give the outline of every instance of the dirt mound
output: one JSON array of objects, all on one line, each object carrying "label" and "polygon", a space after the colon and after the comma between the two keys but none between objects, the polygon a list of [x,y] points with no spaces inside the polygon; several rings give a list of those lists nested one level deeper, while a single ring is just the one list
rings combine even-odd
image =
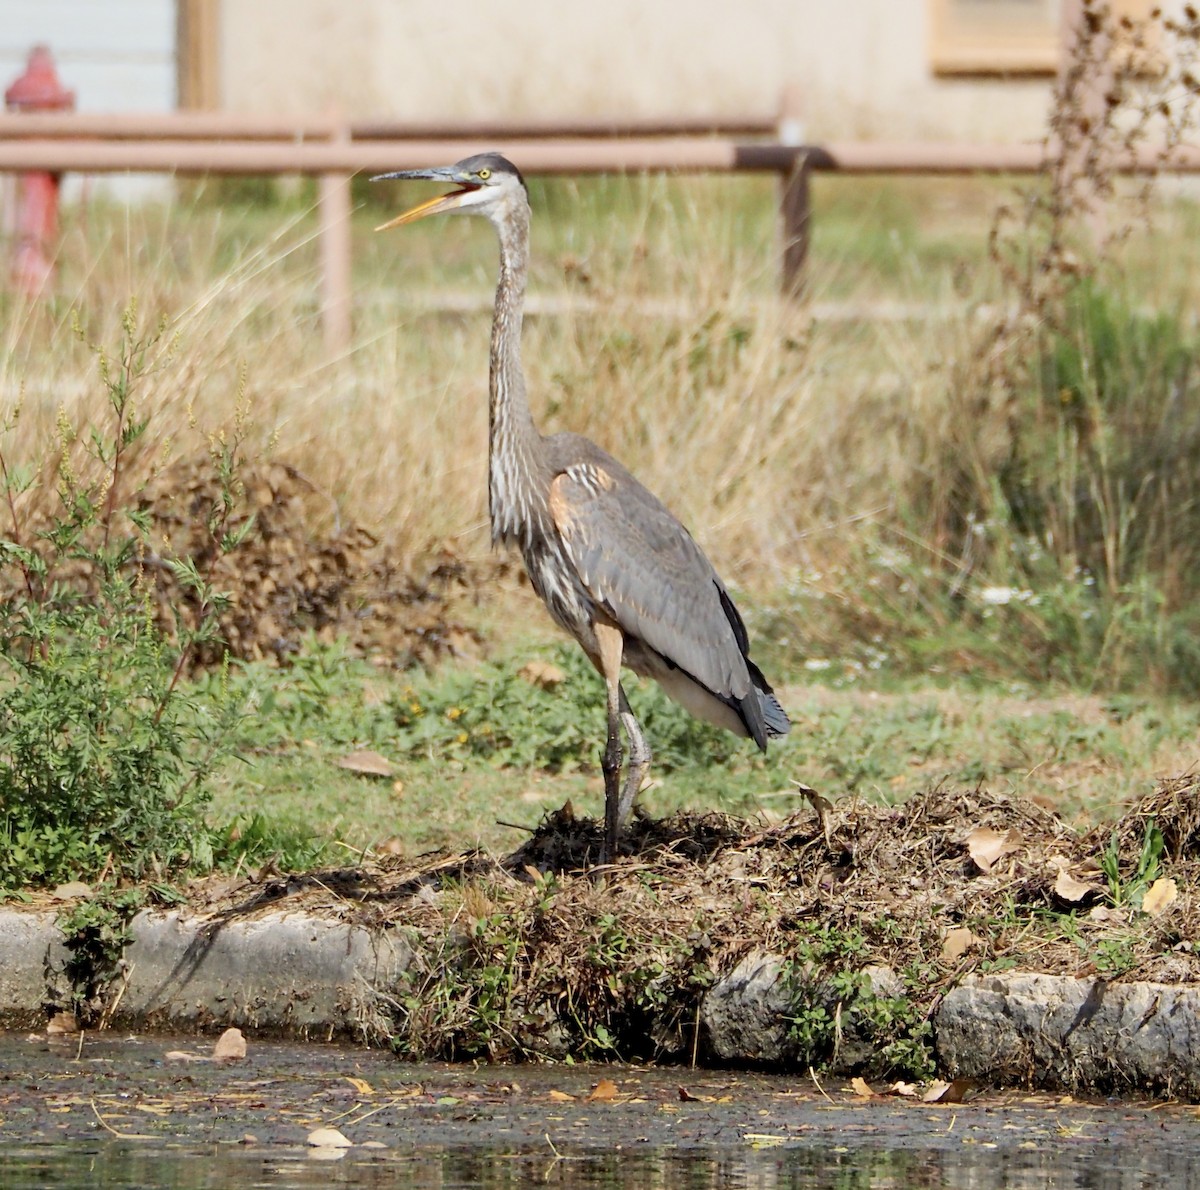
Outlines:
[{"label": "dirt mound", "polygon": [[[1106,832],[1081,836],[1041,806],[978,789],[934,788],[895,808],[848,799],[827,808],[824,824],[811,809],[769,828],[717,814],[632,822],[619,861],[597,869],[603,826],[566,808],[547,817],[523,847],[509,857],[433,854],[416,862],[386,859],[347,872],[289,876],[265,873],[248,883],[196,889],[192,902],[219,916],[293,906],[377,927],[397,927],[442,957],[414,973],[393,1032],[404,1051],[421,1056],[601,1054],[610,1042],[624,1056],[687,1058],[704,989],[754,955],[776,955],[797,976],[797,1026],[834,1045],[839,1029],[803,999],[803,988],[882,969],[892,993],[867,995],[851,982],[847,1011],[879,1041],[884,1066],[912,1067],[938,999],[972,972],[1019,970],[1120,980],[1200,983],[1200,958],[1191,945],[1200,928],[1200,837],[1173,824],[1200,821],[1200,780],[1168,782]],[[1156,825],[1165,843],[1148,868],[1144,842]]]}]

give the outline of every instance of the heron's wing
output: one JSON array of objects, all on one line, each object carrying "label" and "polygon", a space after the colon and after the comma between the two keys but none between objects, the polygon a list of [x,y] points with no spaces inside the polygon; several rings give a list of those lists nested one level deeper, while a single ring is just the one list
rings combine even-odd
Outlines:
[{"label": "heron's wing", "polygon": [[585,589],[626,634],[636,637],[715,694],[741,702],[751,691],[751,680],[746,659],[748,644],[744,625],[714,569],[688,532],[663,504],[613,460],[570,464],[551,483],[550,508],[566,551]]}]

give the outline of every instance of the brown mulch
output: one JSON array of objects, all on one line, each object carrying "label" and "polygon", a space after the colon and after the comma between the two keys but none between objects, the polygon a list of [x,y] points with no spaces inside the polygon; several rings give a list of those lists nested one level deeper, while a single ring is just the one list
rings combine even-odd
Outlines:
[{"label": "brown mulch", "polygon": [[[292,466],[278,461],[247,463],[240,469],[234,513],[225,529],[232,533],[253,516],[254,526],[239,547],[222,555],[209,524],[220,497],[220,485],[210,458],[183,459],[154,476],[137,495],[137,510],[150,518],[149,539],[156,551],[139,560],[155,605],[157,621],[170,638],[175,634],[177,614],[193,626],[200,611],[199,601],[170,568],[175,559],[190,559],[215,589],[229,596],[229,606],[219,616],[219,640],[200,648],[191,660],[194,665],[213,664],[228,650],[234,658],[285,660],[300,651],[309,634],[326,643],[338,640],[381,665],[399,668],[478,653],[480,641],[465,612],[504,566],[502,562],[482,564],[462,558],[451,546],[436,544],[416,555],[405,553],[362,527],[342,520],[335,502]],[[60,563],[55,578],[85,585],[92,578],[84,562]],[[50,514],[32,507],[25,533],[30,541]],[[7,568],[7,582],[20,581],[14,568]]]}]

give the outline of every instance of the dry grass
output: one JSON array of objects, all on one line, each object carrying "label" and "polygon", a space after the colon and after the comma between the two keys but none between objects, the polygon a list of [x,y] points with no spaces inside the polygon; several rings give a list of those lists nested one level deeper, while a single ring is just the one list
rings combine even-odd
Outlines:
[{"label": "dry grass", "polygon": [[[486,355],[494,247],[486,228],[441,225],[370,240],[365,218],[355,231],[358,271],[355,344],[346,359],[327,360],[320,343],[311,216],[305,211],[271,229],[269,211],[232,214],[200,207],[77,213],[62,248],[62,301],[11,310],[0,379],[8,405],[22,395],[22,415],[9,455],[27,456],[53,444],[60,409],[78,429],[99,415],[94,356],[71,329],[76,318],[89,342],[112,347],[131,296],[145,325],[164,317],[169,330],[139,404],[154,417],[151,439],[163,457],[196,450],[192,427],[215,433],[248,405],[254,450],[280,458],[333,497],[341,515],[410,548],[453,535],[480,552],[486,548],[484,482],[486,451]],[[625,182],[619,232],[584,200],[581,227],[560,192],[550,196],[563,224],[542,212],[525,356],[532,395],[546,431],[569,427],[599,440],[645,477],[696,531],[716,558],[744,581],[775,579],[843,535],[845,526],[886,512],[921,459],[910,450],[913,420],[924,423],[937,386],[926,382],[929,337],[944,338],[945,327],[817,321],[811,308],[783,305],[772,296],[774,257],[771,193],[757,183]],[[837,262],[814,285],[814,298],[846,286]],[[941,304],[949,283],[927,276],[918,282],[932,303]],[[447,277],[468,309],[441,311]],[[851,299],[864,303],[889,296],[884,286]]]},{"label": "dry grass", "polygon": [[[1006,310],[986,249],[993,210],[1009,188],[1000,181],[819,179],[809,302],[784,304],[774,294],[777,253],[774,180],[655,177],[535,185],[534,272],[524,354],[534,408],[545,431],[568,428],[592,436],[641,476],[689,525],[732,585],[777,598],[781,627],[798,654],[831,654],[848,635],[861,643],[949,633],[960,618],[963,586],[991,581],[984,564],[1003,570],[1005,531],[975,557],[970,519],[992,502],[997,473],[1013,455],[1013,407],[986,389],[996,365],[980,344],[1011,351],[1019,340],[988,337]],[[145,324],[164,317],[169,331],[138,402],[153,418],[140,473],[201,452],[205,437],[248,417],[248,453],[289,466],[325,497],[322,530],[358,524],[406,557],[446,540],[469,561],[486,555],[486,343],[496,250],[490,230],[471,221],[439,221],[375,237],[373,211],[355,221],[355,337],[347,356],[330,360],[322,348],[314,219],[310,208],[224,206],[190,195],[167,210],[95,208],[71,214],[61,256],[62,298],[48,305],[9,306],[0,372],[0,398],[23,411],[4,448],[9,458],[55,457],[63,415],[79,435],[101,412],[95,355],[71,330],[76,318],[90,343],[112,346],[131,296]],[[1112,249],[1114,271],[1125,268],[1132,290],[1167,306],[1195,299],[1200,271],[1191,265],[1195,210],[1183,200],[1166,204],[1167,235],[1141,227]],[[1011,671],[1010,650],[954,652],[953,641],[941,660],[992,672]],[[1057,628],[1039,613],[1021,616],[1011,630],[1053,655]],[[1091,680],[1051,660],[1024,666],[1026,676]],[[1176,604],[1187,580],[1175,576]]]}]

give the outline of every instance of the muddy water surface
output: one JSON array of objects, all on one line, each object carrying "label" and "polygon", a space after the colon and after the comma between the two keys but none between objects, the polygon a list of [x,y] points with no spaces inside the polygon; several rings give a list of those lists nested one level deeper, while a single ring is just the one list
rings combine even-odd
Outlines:
[{"label": "muddy water surface", "polygon": [[[210,1060],[212,1037],[76,1036],[59,1040],[0,1033],[0,1185],[9,1190],[49,1187],[393,1186],[492,1187],[524,1185],[686,1187],[1071,1187],[1122,1190],[1151,1186],[1200,1187],[1200,1122],[1193,1107],[1133,1102],[1081,1102],[1058,1096],[981,1091],[966,1103],[929,1105],[890,1097],[867,1100],[835,1082],[818,1089],[813,1080],[732,1072],[618,1067],[405,1065],[384,1052],[336,1046],[266,1043],[250,1038],[247,1059],[224,1065]],[[317,1128],[337,1128],[353,1147],[334,1150],[309,1146],[308,1137]]]}]

